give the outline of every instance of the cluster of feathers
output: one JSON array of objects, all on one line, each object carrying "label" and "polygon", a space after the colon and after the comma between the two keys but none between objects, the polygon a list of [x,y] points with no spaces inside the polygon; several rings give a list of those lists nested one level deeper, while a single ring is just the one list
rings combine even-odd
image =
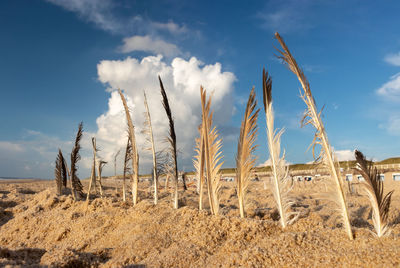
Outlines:
[{"label": "cluster of feathers", "polygon": [[[344,227],[349,238],[353,240],[353,233],[350,222],[348,207],[339,165],[335,158],[334,150],[329,142],[321,116],[322,110],[318,111],[315,99],[313,98],[309,82],[280,35],[276,32],[275,36],[283,50],[277,49],[278,53],[277,57],[297,76],[302,88],[301,97],[307,107],[300,125],[312,125],[315,129],[315,134],[311,146],[315,161],[329,170],[331,175],[328,184],[327,198],[335,203]],[[218,216],[221,183],[222,149],[222,141],[216,128],[213,124],[213,112],[211,108],[212,96],[208,97],[205,89],[201,85],[200,89],[201,107],[201,123],[199,127],[199,136],[196,140],[195,156],[193,162],[198,180],[199,204],[199,210],[203,209],[203,197],[204,187],[207,190],[211,213]],[[288,168],[285,163],[285,152],[281,152],[281,139],[284,129],[274,129],[274,113],[272,103],[272,80],[264,68],[262,76],[263,102],[266,119],[268,146],[272,172],[271,188],[280,217],[280,222],[283,229],[298,218],[299,214],[290,210],[293,203]],[[173,201],[173,207],[178,209],[178,182],[177,141],[173,117],[167,94],[160,76],[159,80],[162,102],[169,124],[169,130],[166,138],[167,150],[156,152],[149,107],[144,91],[145,125],[143,132],[146,136],[148,145],[146,149],[152,153],[153,161],[152,171],[154,192],[154,204],[158,203],[158,177],[161,172],[166,175],[166,186],[171,178],[174,184]],[[256,149],[258,110],[254,87],[250,92],[240,130],[236,158],[236,190],[239,204],[240,216],[245,217],[246,194],[250,179],[257,159],[254,153]],[[371,205],[372,213],[372,219],[377,236],[380,237],[389,233],[388,215],[393,191],[384,194],[383,183],[380,179],[378,170],[369,162],[361,152],[356,150],[355,155],[357,162],[356,170],[365,178],[362,184]],[[123,93],[118,90],[125,112],[128,130],[128,137],[125,152],[123,175],[123,200],[126,201],[126,189],[125,178],[129,175],[131,184],[133,204],[138,204],[138,194],[139,158],[135,135],[135,130],[130,111]],[[67,164],[60,149],[57,156],[55,168],[55,179],[58,194],[62,194],[67,185],[68,174],[70,178],[73,198],[77,200],[83,197],[83,187],[77,175],[77,163],[80,159],[79,153],[83,126],[80,122],[71,156],[71,170],[67,169]],[[97,193],[97,184],[102,197],[101,176],[102,168],[107,163],[99,159],[96,162],[98,150],[95,138],[92,138],[93,152],[93,162],[87,200],[93,183]],[[315,155],[316,146],[320,146],[319,156]],[[114,166],[116,174],[116,160],[119,150],[114,159]],[[183,185],[186,190],[185,180],[183,175]],[[96,180],[96,163],[98,176]]]},{"label": "cluster of feathers", "polygon": [[77,175],[77,163],[80,159],[79,151],[81,147],[80,146],[80,142],[82,137],[83,127],[83,123],[81,122],[78,127],[78,130],[75,141],[74,146],[71,153],[71,168],[69,171],[67,165],[60,148],[55,164],[55,178],[57,190],[57,194],[61,195],[63,192],[63,190],[67,188],[67,180],[69,175],[71,183],[72,193],[74,200],[78,200],[84,197],[82,182],[81,182]]}]

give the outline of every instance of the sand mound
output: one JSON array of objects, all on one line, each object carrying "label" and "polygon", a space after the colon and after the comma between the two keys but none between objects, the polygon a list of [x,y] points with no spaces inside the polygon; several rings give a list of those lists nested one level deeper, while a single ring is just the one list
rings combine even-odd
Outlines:
[{"label": "sand mound", "polygon": [[[166,193],[157,206],[153,205],[150,200],[142,200],[136,207],[121,202],[117,196],[109,194],[106,199],[93,199],[88,206],[85,201],[73,202],[72,196],[56,196],[53,191],[47,189],[35,194],[30,194],[20,203],[12,207],[2,207],[3,213],[13,213],[0,228],[0,265],[76,267],[122,267],[140,263],[148,267],[226,267],[239,266],[243,267],[282,266],[354,266],[399,266],[400,242],[400,229],[397,224],[388,237],[377,239],[370,233],[371,225],[368,207],[356,197],[351,197],[353,226],[355,225],[356,241],[349,241],[345,233],[332,214],[332,210],[329,206],[314,199],[309,195],[299,196],[300,200],[294,209],[302,213],[300,219],[284,231],[280,227],[271,198],[260,186],[252,188],[252,198],[249,202],[249,218],[239,219],[231,187],[225,187],[223,191],[223,216],[211,216],[208,211],[197,211],[197,195],[191,189],[182,196],[183,207],[177,210],[171,209],[170,196]],[[399,211],[395,208],[390,215],[399,215]],[[142,192],[142,197],[147,196]]]}]

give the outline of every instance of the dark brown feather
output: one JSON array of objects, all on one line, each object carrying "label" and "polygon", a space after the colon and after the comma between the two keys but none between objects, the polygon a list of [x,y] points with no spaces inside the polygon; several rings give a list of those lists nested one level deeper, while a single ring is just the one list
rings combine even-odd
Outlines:
[{"label": "dark brown feather", "polygon": [[84,196],[83,191],[83,187],[81,183],[81,182],[77,176],[77,163],[80,159],[81,157],[79,153],[80,149],[81,148],[80,143],[82,136],[83,123],[81,122],[78,127],[78,131],[76,137],[74,146],[72,150],[71,157],[71,172],[72,192],[75,200],[76,200]]},{"label": "dark brown feather", "polygon": [[391,197],[394,191],[391,191],[384,196],[384,185],[383,181],[381,181],[379,176],[380,172],[373,165],[372,161],[367,161],[366,158],[360,151],[356,150],[355,153],[355,157],[358,164],[356,168],[364,178],[365,181],[364,186],[375,196],[379,213],[380,218],[382,222],[380,224],[383,226],[387,224],[388,214],[390,207],[391,201]]},{"label": "dark brown feather", "polygon": [[59,153],[62,159],[61,163],[61,167],[62,183],[63,187],[66,188],[67,186],[68,173],[67,168],[66,161],[63,156],[61,150],[59,150]]},{"label": "dark brown feather", "polygon": [[64,159],[61,151],[60,148],[55,162],[55,177],[57,193],[59,195],[63,194],[62,193],[62,188],[65,187],[64,184],[64,179],[65,181],[65,186],[66,184],[66,172],[65,168]]},{"label": "dark brown feather", "polygon": [[[162,97],[163,98],[162,102],[169,121],[169,135],[167,139],[169,141],[171,154],[173,161],[173,166],[175,185],[175,194],[177,195],[178,183],[178,172],[177,159],[176,138],[175,130],[174,126],[174,122],[167,95],[165,90],[160,76],[158,76],[159,80]],[[175,205],[177,209],[177,204],[175,204]],[[176,197],[176,203],[177,201],[177,196]]]},{"label": "dark brown feather", "polygon": [[129,163],[130,159],[131,161],[131,156],[132,146],[131,146],[129,137],[128,136],[126,150],[125,150],[124,167],[123,171],[124,181],[127,173],[128,174],[130,172]]},{"label": "dark brown feather", "polygon": [[272,80],[271,78],[265,70],[265,68],[263,68],[263,82],[262,80],[263,88],[263,100],[265,112],[267,109],[267,103],[270,104],[272,100]]}]

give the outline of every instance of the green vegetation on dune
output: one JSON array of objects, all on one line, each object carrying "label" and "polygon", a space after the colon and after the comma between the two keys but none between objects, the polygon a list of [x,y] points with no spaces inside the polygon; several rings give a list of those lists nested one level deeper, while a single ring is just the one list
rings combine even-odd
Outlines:
[{"label": "green vegetation on dune", "polygon": [[400,164],[400,157],[392,157],[394,158],[390,158],[377,162],[375,162],[375,165],[393,164]]}]

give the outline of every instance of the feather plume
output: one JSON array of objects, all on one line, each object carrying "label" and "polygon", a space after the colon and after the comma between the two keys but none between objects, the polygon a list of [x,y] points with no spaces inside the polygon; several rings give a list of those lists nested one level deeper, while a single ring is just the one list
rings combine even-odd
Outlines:
[{"label": "feather plume", "polygon": [[96,154],[98,150],[98,149],[96,146],[96,141],[95,137],[92,137],[92,141],[93,157],[91,172],[91,175],[88,190],[87,196],[86,200],[88,201],[89,199],[91,190],[93,185],[96,190]]},{"label": "feather plume", "polygon": [[61,149],[59,149],[59,152],[56,159],[55,166],[55,177],[57,193],[59,195],[63,194],[62,193],[62,189],[65,187],[66,187],[67,178],[67,174],[65,162],[64,158],[62,154]]},{"label": "feather plume", "polygon": [[120,148],[114,156],[114,177],[118,176],[117,175],[117,170],[116,172],[117,168],[117,158],[121,151],[121,150]]},{"label": "feather plume", "polygon": [[[334,160],[334,152],[328,141],[327,135],[321,118],[321,114],[322,110],[318,112],[315,101],[312,95],[309,83],[302,70],[300,69],[283,40],[277,32],[275,36],[284,50],[277,49],[280,54],[278,58],[282,60],[297,77],[302,87],[304,92],[301,97],[308,107],[302,120],[302,125],[312,125],[316,130],[311,146],[313,147],[313,156],[329,169],[334,185],[330,186],[331,190],[329,194],[329,198],[338,205],[338,211],[340,212],[342,221],[349,238],[353,240],[353,235],[350,223],[349,214],[346,202],[346,197],[343,188],[343,181],[341,176],[338,162]],[[322,148],[319,156],[315,157],[315,147],[319,144]]]},{"label": "feather plume", "polygon": [[145,124],[144,122],[145,127],[143,131],[142,131],[147,137],[147,141],[150,145],[150,147],[145,149],[152,151],[153,163],[153,177],[154,183],[153,181],[154,191],[154,204],[158,204],[158,178],[157,165],[157,161],[155,149],[155,145],[154,140],[152,127],[150,113],[147,101],[146,93],[144,91],[144,105],[146,110],[145,115]]},{"label": "feather plume", "polygon": [[242,120],[236,158],[237,173],[236,174],[237,188],[237,192],[239,203],[240,215],[242,218],[245,217],[245,197],[247,189],[251,174],[251,171],[255,164],[256,158],[254,155],[254,152],[257,146],[255,143],[257,136],[257,121],[259,109],[255,110],[257,103],[255,96],[254,87],[250,93],[245,112],[244,119]]},{"label": "feather plume", "polygon": [[[103,197],[102,185],[101,180],[101,171],[106,162],[100,159],[101,158],[97,156],[97,152],[101,150],[96,146],[96,140],[93,136],[92,140],[93,150],[94,158],[93,156],[94,164],[94,184],[96,195],[98,191],[99,193],[100,191],[100,196]],[[96,178],[95,168],[96,170],[96,162],[97,164],[97,169],[98,167],[97,173],[98,171],[98,175]]]},{"label": "feather plume", "polygon": [[196,154],[193,160],[193,164],[196,171],[196,177],[198,178],[199,204],[199,210],[202,210],[203,206],[203,194],[204,188],[203,190],[205,180],[204,177],[205,160],[204,159],[204,141],[202,133],[202,128],[200,124],[198,131],[199,129],[200,138],[196,138],[195,143],[196,141],[196,145],[195,150]]},{"label": "feather plume", "polygon": [[79,152],[81,147],[80,145],[80,141],[82,137],[82,135],[83,123],[81,122],[78,127],[78,129],[73,149],[72,148],[71,159],[71,177],[72,191],[74,200],[77,200],[84,196],[83,191],[83,187],[78,177],[77,176],[77,163],[80,159],[80,155]]},{"label": "feather plume", "polygon": [[284,130],[282,129],[279,131],[274,129],[274,114],[272,104],[272,79],[263,68],[263,100],[266,117],[267,132],[268,144],[271,162],[273,181],[273,194],[280,216],[280,221],[283,228],[292,223],[297,218],[299,214],[290,212],[289,210],[293,202],[289,195],[291,188],[289,184],[288,169],[286,165],[285,166],[284,153],[280,158],[280,140]]},{"label": "feather plume", "polygon": [[66,186],[67,188],[67,184],[68,176],[71,182],[71,186],[72,188],[71,173],[70,169],[68,169],[67,161],[66,161],[64,157],[63,165],[65,166],[65,169],[67,174],[65,182],[63,182],[65,188]]},{"label": "feather plume", "polygon": [[62,159],[61,163],[62,173],[62,184],[65,189],[67,186],[68,174],[69,172],[67,166],[66,161],[61,152],[61,149],[60,151]]},{"label": "feather plume", "polygon": [[212,120],[213,114],[210,110],[211,102],[211,95],[206,102],[206,91],[200,86],[201,103],[202,107],[202,114],[201,139],[203,140],[204,152],[204,157],[206,169],[208,192],[209,201],[212,214],[217,215],[219,210],[219,191],[221,186],[220,181],[219,171],[223,163],[221,160],[222,158],[222,154],[221,150],[222,144],[222,140],[218,138],[218,133],[215,127],[212,126]]},{"label": "feather plume", "polygon": [[169,191],[169,182],[172,177],[174,177],[175,171],[172,158],[170,155],[169,148],[167,148],[168,150],[165,149],[161,151],[157,152],[157,164],[158,174],[165,176],[165,182],[164,187],[166,192]]},{"label": "feather plume", "polygon": [[131,146],[129,137],[128,136],[127,143],[125,153],[124,161],[123,178],[123,201],[126,202],[126,175],[130,172],[129,163],[130,159],[131,161],[131,156],[132,148]]},{"label": "feather plume", "polygon": [[176,140],[176,136],[175,132],[174,123],[172,116],[171,110],[169,104],[168,98],[165,90],[160,76],[158,76],[160,85],[161,92],[163,99],[162,103],[168,118],[169,122],[169,131],[168,135],[167,140],[169,144],[169,151],[170,155],[172,158],[172,166],[171,168],[173,172],[174,186],[175,187],[174,192],[174,208],[178,209],[178,174],[177,157]]},{"label": "feather plume", "polygon": [[89,186],[86,199],[86,202],[88,202],[90,197],[90,193],[92,186],[92,184],[95,179],[95,168],[94,163],[92,163],[90,177]]},{"label": "feather plume", "polygon": [[356,150],[355,152],[355,156],[357,163],[356,170],[361,173],[364,179],[361,184],[366,192],[372,208],[372,219],[376,234],[379,237],[390,233],[390,228],[387,221],[391,202],[393,191],[391,191],[384,195],[384,183],[380,180],[379,173],[376,167],[374,168],[371,162],[367,161],[365,157],[360,151]]},{"label": "feather plume", "polygon": [[101,198],[103,197],[102,184],[101,180],[102,178],[102,174],[101,176],[102,170],[105,164],[107,164],[107,162],[102,160],[99,160],[98,163],[98,179],[97,183],[99,188]]},{"label": "feather plume", "polygon": [[132,191],[133,205],[136,205],[138,201],[138,185],[139,159],[135,136],[134,128],[127,103],[125,98],[120,89],[119,92],[125,111],[128,127],[128,133],[132,149],[131,150],[131,156],[130,156],[132,163],[132,170],[133,174],[131,182],[132,187]]}]

